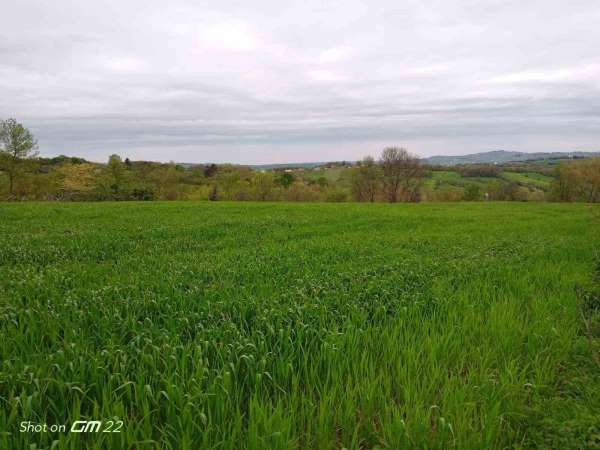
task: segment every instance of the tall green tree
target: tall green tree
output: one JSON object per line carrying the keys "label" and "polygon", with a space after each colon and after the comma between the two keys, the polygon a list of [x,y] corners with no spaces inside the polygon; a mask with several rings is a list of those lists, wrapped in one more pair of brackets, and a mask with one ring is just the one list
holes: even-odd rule
{"label": "tall green tree", "polygon": [[288,172],[284,172],[278,177],[277,181],[280,185],[287,189],[294,183],[295,179],[294,175]]}
{"label": "tall green tree", "polygon": [[12,197],[14,190],[14,184],[21,168],[23,160],[36,156],[37,142],[31,132],[21,124],[11,118],[6,120],[0,121],[0,168],[8,173],[9,181],[9,193]]}
{"label": "tall green tree", "polygon": [[120,156],[116,154],[109,155],[109,157],[106,169],[106,173],[108,184],[111,194],[114,199],[121,199],[126,189],[127,179],[126,167]]}

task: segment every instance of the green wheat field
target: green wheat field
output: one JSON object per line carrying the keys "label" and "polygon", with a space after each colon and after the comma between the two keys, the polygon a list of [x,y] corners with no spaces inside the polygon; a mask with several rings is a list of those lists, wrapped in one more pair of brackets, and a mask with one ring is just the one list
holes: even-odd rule
{"label": "green wheat field", "polygon": [[[0,449],[410,449],[600,448],[600,208],[582,204],[515,203],[407,204],[315,204],[199,202],[39,204],[0,204]],[[70,433],[73,422],[80,420],[102,421],[100,432]],[[21,431],[22,424],[66,426],[66,431]],[[120,424],[106,433],[107,422]]]}

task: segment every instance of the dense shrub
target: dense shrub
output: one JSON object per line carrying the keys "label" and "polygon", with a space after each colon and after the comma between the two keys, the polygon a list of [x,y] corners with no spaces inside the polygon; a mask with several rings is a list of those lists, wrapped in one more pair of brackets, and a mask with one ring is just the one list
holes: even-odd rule
{"label": "dense shrub", "polygon": [[497,177],[501,171],[496,166],[488,164],[477,164],[475,165],[462,165],[458,166],[458,170],[461,175],[465,177]]}

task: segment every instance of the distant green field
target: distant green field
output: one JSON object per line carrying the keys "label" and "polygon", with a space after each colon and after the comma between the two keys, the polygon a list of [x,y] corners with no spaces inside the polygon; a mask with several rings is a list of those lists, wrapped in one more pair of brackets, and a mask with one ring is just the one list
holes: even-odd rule
{"label": "distant green field", "polygon": [[306,179],[315,181],[321,178],[325,178],[328,182],[333,183],[339,181],[345,171],[349,170],[345,168],[337,168],[324,168],[308,169],[300,173],[301,176]]}
{"label": "distant green field", "polygon": [[514,181],[521,184],[546,190],[550,188],[553,178],[539,173],[533,172],[526,172],[522,173],[518,172],[502,172],[501,177],[509,181]]}
{"label": "distant green field", "polygon": [[[124,203],[0,204],[0,403],[0,448],[117,449],[370,449],[597,448],[600,443],[600,380],[594,358],[598,351],[598,296],[596,276],[600,276],[600,209],[581,204],[519,203],[334,204],[206,203],[182,202]],[[123,421],[116,433],[20,432],[21,421],[70,427],[77,420]]]}
{"label": "distant green field", "polygon": [[433,171],[430,178],[426,180],[425,186],[434,187],[436,183],[442,186],[446,185],[463,188],[470,184],[474,184],[482,186],[493,181],[497,181],[497,178],[489,177],[465,177],[455,171]]}

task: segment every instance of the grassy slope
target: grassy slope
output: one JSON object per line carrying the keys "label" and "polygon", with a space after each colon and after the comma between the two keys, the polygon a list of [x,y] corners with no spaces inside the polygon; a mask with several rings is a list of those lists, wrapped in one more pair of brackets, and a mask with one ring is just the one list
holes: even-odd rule
{"label": "grassy slope", "polygon": [[546,190],[550,188],[553,177],[547,176],[539,173],[533,172],[513,172],[505,171],[501,173],[501,177],[509,181],[514,181],[520,184]]}
{"label": "grassy slope", "polygon": [[297,173],[298,175],[307,180],[311,180],[315,181],[322,177],[326,179],[329,183],[336,183],[341,177],[343,172],[347,170],[343,168],[327,168],[329,169],[313,170],[305,170],[307,171]]}
{"label": "grassy slope", "polygon": [[[410,205],[358,204],[146,203],[55,204],[0,204],[0,322],[2,335],[0,383],[0,448],[22,448],[32,443],[48,447],[55,438],[61,448],[282,448],[493,448],[551,446],[558,448],[580,448],[594,445],[600,389],[588,342],[582,334],[576,290],[590,290],[600,242],[598,210],[581,204],[432,204]],[[126,422],[122,434],[22,434],[17,431],[20,420],[68,424],[80,418],[106,419],[117,415]]]}
{"label": "grassy slope", "polygon": [[498,178],[488,177],[463,177],[460,173],[453,171],[431,171],[431,177],[426,180],[425,184],[429,187],[434,187],[437,182],[441,183],[439,187],[441,189],[448,186],[463,188],[471,184],[479,185],[481,188],[493,181],[498,181]]}

